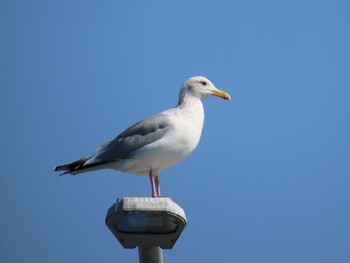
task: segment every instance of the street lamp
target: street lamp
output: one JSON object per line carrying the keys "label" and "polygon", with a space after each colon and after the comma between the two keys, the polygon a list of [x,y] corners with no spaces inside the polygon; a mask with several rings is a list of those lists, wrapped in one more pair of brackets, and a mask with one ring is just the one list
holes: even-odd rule
{"label": "street lamp", "polygon": [[139,257],[141,263],[156,262],[162,262],[162,252],[161,248],[166,249],[171,249],[181,234],[186,224],[186,217],[182,208],[175,203],[172,199],[167,197],[149,198],[127,197],[118,198],[116,203],[111,206],[106,215],[106,223],[108,227],[124,248],[139,248]]}

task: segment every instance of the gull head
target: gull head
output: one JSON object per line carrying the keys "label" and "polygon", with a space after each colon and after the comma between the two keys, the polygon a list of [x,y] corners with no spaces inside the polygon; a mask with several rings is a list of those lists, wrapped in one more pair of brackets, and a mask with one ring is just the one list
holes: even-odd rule
{"label": "gull head", "polygon": [[217,89],[211,81],[204,77],[200,76],[195,76],[197,77],[192,77],[187,80],[183,85],[180,91],[179,98],[180,96],[180,101],[184,99],[186,98],[184,97],[190,96],[195,97],[201,100],[203,100],[207,98],[212,96],[216,96],[222,98],[226,100],[230,100],[231,99],[229,94],[221,90]]}

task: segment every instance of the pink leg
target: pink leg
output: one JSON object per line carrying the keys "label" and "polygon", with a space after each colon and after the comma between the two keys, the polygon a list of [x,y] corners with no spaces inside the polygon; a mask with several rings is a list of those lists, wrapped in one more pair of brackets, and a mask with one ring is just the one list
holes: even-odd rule
{"label": "pink leg", "polygon": [[149,175],[150,180],[152,189],[152,197],[168,197],[166,196],[161,196],[160,189],[160,185],[159,172],[154,173],[152,170],[150,170]]}
{"label": "pink leg", "polygon": [[161,196],[160,189],[160,183],[159,176],[155,176],[155,183],[157,194],[157,196]]}
{"label": "pink leg", "polygon": [[152,170],[150,170],[149,176],[151,184],[152,192],[152,197],[156,197],[157,195],[155,187],[155,178],[152,172]]}

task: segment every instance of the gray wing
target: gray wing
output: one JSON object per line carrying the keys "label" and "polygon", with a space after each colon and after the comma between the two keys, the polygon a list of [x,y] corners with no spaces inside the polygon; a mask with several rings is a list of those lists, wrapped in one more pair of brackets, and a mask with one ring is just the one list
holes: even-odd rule
{"label": "gray wing", "polygon": [[119,135],[113,140],[102,145],[97,149],[96,153],[93,157],[91,161],[114,161],[122,159],[127,159],[131,157],[135,151],[141,148],[162,138],[166,133],[169,129],[169,125],[168,118],[163,115],[157,115],[141,121],[137,123],[130,127]]}

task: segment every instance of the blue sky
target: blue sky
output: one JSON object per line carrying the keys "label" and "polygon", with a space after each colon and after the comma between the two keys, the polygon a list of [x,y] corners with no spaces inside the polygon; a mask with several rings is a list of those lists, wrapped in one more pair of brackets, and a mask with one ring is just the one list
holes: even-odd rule
{"label": "blue sky", "polygon": [[133,123],[175,105],[180,87],[187,78],[196,75],[206,76],[219,88],[231,94],[232,102],[211,98],[205,101],[206,119],[200,143],[195,152],[184,162],[161,173],[162,192],[173,198],[186,212],[188,224],[174,249],[164,251],[164,262],[238,262],[243,263],[270,262],[350,262],[350,174],[349,170],[350,148],[350,5],[348,1],[177,1],[173,3],[157,1],[138,2],[132,1],[31,1],[3,0],[0,4],[1,33],[0,52],[1,175],[0,180],[1,223],[0,228],[0,262],[138,262],[137,250],[124,250],[104,224],[105,214],[118,196],[150,196],[149,178],[107,170],[75,176],[58,177],[51,170],[53,166],[91,154],[99,144],[111,139]]}

